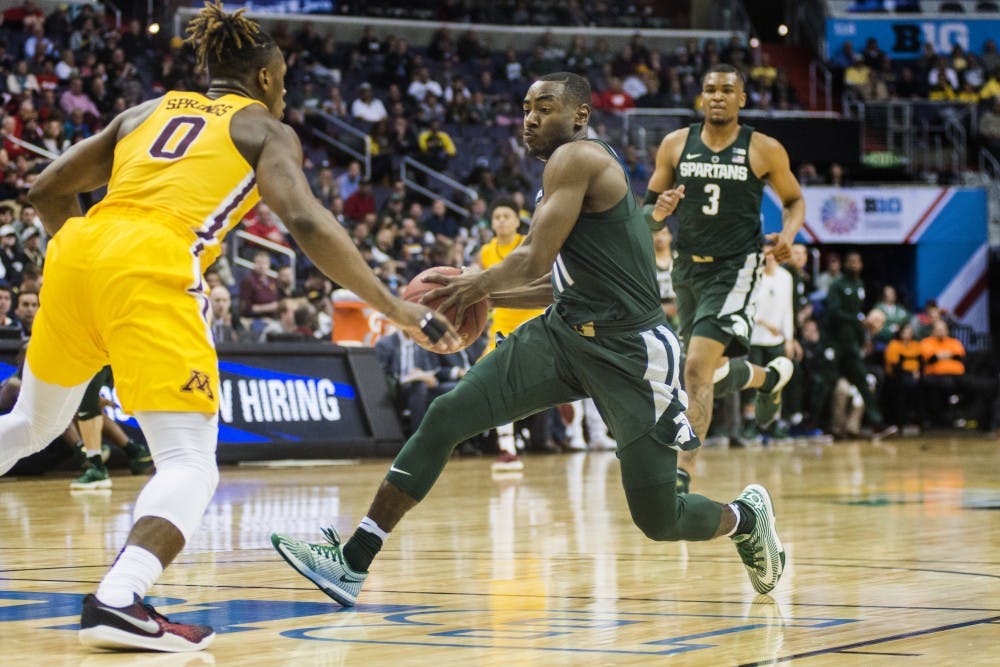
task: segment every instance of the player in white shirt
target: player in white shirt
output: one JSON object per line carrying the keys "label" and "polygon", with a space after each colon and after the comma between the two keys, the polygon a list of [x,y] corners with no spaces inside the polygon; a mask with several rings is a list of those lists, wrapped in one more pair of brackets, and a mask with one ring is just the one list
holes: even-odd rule
{"label": "player in white shirt", "polygon": [[[775,261],[772,255],[766,255],[764,269],[754,297],[755,318],[751,338],[750,363],[765,367],[772,360],[780,356],[792,358],[794,354],[794,331],[793,280],[792,275]],[[758,428],[769,430],[772,437],[780,438],[786,435],[783,423],[757,425],[754,417],[756,390],[744,390],[742,399],[744,428],[742,437],[746,441],[756,441],[761,438]]]}
{"label": "player in white shirt", "polygon": [[366,82],[360,85],[359,90],[359,97],[352,102],[351,109],[351,114],[354,118],[374,124],[388,117],[386,109],[382,101],[374,96],[372,86]]}

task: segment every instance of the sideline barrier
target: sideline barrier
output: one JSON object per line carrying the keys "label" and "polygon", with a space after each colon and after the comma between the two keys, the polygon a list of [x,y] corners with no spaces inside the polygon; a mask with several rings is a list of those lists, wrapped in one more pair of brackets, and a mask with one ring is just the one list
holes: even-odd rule
{"label": "sideline barrier", "polygon": [[[267,343],[220,346],[220,406],[218,460],[223,463],[294,458],[324,458],[388,457],[397,454],[403,443],[402,429],[386,388],[383,372],[371,348],[350,348],[318,343]],[[0,341],[0,378],[12,374],[19,344],[15,341]],[[107,409],[106,415],[118,421],[127,432],[138,428],[134,418],[118,409]]]}

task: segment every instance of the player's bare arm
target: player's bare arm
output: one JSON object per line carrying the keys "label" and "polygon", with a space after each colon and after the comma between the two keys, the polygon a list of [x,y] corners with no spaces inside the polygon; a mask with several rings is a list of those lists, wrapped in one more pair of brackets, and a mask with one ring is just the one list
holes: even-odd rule
{"label": "player's bare arm", "polygon": [[654,172],[649,181],[643,209],[651,228],[661,227],[664,219],[673,213],[680,201],[684,196],[684,187],[674,188],[676,168],[680,160],[680,154],[686,142],[689,128],[682,128],[668,134],[661,142],[656,155]]}
{"label": "player's bare arm", "polygon": [[447,285],[428,293],[425,298],[429,300],[441,296],[447,297],[438,308],[444,311],[456,304],[456,322],[460,327],[466,307],[494,293],[505,292],[530,284],[550,271],[552,263],[576,222],[587,198],[592,182],[613,160],[604,150],[592,144],[574,141],[561,146],[554,151],[547,162],[543,175],[543,197],[534,211],[529,232],[522,243],[498,264],[483,272],[466,274],[454,277]]}
{"label": "player's bare arm", "polygon": [[44,169],[28,193],[29,200],[35,207],[47,232],[53,236],[69,218],[83,215],[78,198],[79,194],[89,192],[107,184],[111,176],[115,147],[118,140],[133,129],[147,117],[160,102],[159,97],[119,114],[100,132],[72,146]]}
{"label": "player's bare arm", "polygon": [[[420,328],[422,319],[430,312],[426,307],[394,297],[365,262],[344,229],[327,209],[314,197],[301,169],[302,153],[300,142],[291,127],[281,124],[260,107],[251,107],[239,113],[247,115],[242,122],[255,123],[264,128],[256,166],[258,187],[262,198],[286,224],[295,240],[317,267],[333,280],[353,291],[362,299],[385,314],[418,340],[424,341],[425,337]],[[439,325],[447,332],[442,342],[449,347],[458,344],[458,336],[444,318],[434,315]],[[232,132],[239,147],[245,129],[245,125]]]}
{"label": "player's bare arm", "polygon": [[491,304],[495,307],[526,309],[544,308],[553,303],[554,295],[551,283],[551,271],[527,285],[516,289],[493,293],[489,295]]}
{"label": "player's bare arm", "polygon": [[783,204],[783,220],[781,232],[768,234],[766,239],[772,244],[766,252],[774,255],[778,263],[787,261],[790,257],[792,243],[804,223],[805,205],[800,186],[790,167],[790,161],[787,152],[780,142],[769,136],[755,132],[751,138],[750,155],[751,164],[759,178],[766,179]]}
{"label": "player's bare arm", "polygon": [[[509,290],[489,294],[490,303],[492,307],[523,309],[534,309],[547,307],[553,303],[554,297],[551,281],[551,271],[529,284]],[[453,277],[437,273],[430,273],[423,279],[427,282],[443,285],[448,285]],[[465,270],[467,272],[479,273],[482,269],[478,267]],[[428,293],[422,298],[422,302],[428,302]]]}

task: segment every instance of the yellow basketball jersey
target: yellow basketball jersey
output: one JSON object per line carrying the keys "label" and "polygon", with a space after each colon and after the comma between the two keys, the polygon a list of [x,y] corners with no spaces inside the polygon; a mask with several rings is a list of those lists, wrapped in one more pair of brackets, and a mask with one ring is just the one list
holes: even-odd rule
{"label": "yellow basketball jersey", "polygon": [[[492,313],[493,321],[491,332],[509,334],[520,325],[544,312],[544,309],[528,309],[494,308]],[[484,245],[481,251],[480,258],[483,268],[487,269],[499,263],[512,251],[522,243],[524,237],[518,233],[512,242],[506,245],[500,245],[496,238]]]}
{"label": "yellow basketball jersey", "polygon": [[229,125],[236,112],[259,101],[236,95],[229,95],[213,100],[197,93],[172,91],[166,94],[153,112],[134,130],[119,141],[115,149],[113,169],[105,198],[88,212],[87,218],[129,212],[129,219],[140,211],[141,218],[152,224],[159,223],[193,234],[193,252],[200,257],[203,270],[219,256],[219,241],[259,200],[254,171],[232,142]]}

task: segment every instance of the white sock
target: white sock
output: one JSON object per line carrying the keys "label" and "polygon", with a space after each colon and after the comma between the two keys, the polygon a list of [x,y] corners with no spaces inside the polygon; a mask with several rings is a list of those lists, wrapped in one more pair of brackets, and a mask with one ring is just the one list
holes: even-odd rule
{"label": "white sock", "polygon": [[162,573],[163,569],[159,559],[149,551],[139,546],[129,545],[121,552],[110,570],[101,581],[96,594],[99,601],[113,607],[125,607],[132,603],[135,595],[144,598],[149,589]]}
{"label": "white sock", "polygon": [[514,430],[513,423],[510,423],[496,427],[498,438],[498,448],[502,451],[517,456],[517,451],[514,436]]}
{"label": "white sock", "polygon": [[376,522],[367,516],[359,523],[359,529],[364,530],[379,537],[383,543],[387,540],[389,533],[380,528]]}
{"label": "white sock", "polygon": [[739,526],[741,518],[740,508],[735,503],[731,503],[726,506],[735,514],[736,521],[733,527],[725,536],[730,537],[734,535]]}
{"label": "white sock", "polygon": [[101,449],[94,450],[86,449],[85,454],[88,459],[93,457],[102,455]]}

